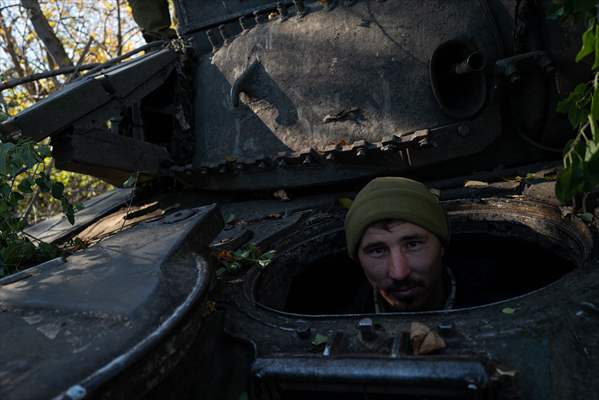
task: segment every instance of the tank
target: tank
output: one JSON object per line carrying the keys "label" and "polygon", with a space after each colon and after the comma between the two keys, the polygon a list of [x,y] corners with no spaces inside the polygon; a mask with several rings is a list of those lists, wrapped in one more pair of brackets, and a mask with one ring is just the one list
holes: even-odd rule
{"label": "tank", "polygon": [[[135,398],[280,399],[591,399],[599,392],[599,337],[594,333],[599,315],[599,261],[594,243],[596,232],[555,199],[553,182],[561,164],[561,148],[573,134],[565,117],[555,112],[557,102],[584,77],[585,67],[573,63],[583,28],[545,18],[550,2],[498,0],[420,1],[176,1],[179,39],[144,45],[145,54],[130,61],[105,64],[0,125],[3,135],[51,139],[57,167],[93,175],[121,187],[133,175],[137,184],[89,200],[72,226],[60,215],[26,229],[31,235],[58,245],[76,237],[90,246],[0,280],[0,325],[5,336],[0,347],[0,392],[2,399],[131,399]],[[453,233],[445,258],[455,275],[459,307],[450,310],[370,314],[353,307],[356,292],[366,281],[360,267],[346,256],[343,226],[347,203],[370,178],[392,175],[412,177],[438,190]],[[413,323],[422,323],[439,333],[447,347],[432,354],[418,355],[409,338]]]}

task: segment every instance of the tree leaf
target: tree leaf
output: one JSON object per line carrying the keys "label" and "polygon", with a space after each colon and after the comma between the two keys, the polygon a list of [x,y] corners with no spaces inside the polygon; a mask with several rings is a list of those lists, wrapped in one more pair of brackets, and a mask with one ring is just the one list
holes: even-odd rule
{"label": "tree leaf", "polygon": [[21,181],[17,187],[20,192],[24,193],[31,193],[33,192],[31,186],[35,183],[31,177],[25,177],[25,178],[21,180]]}
{"label": "tree leaf", "polygon": [[134,187],[137,181],[137,179],[136,175],[132,175],[128,177],[128,178],[122,185],[123,188],[129,188]]}
{"label": "tree leaf", "polygon": [[49,193],[52,187],[52,184],[47,174],[40,174],[40,176],[35,179],[35,183],[37,184],[39,188],[42,193]]}
{"label": "tree leaf", "polygon": [[599,184],[599,151],[597,151],[598,145],[595,151],[589,158],[586,164],[586,179],[590,182],[591,186],[595,186]]}
{"label": "tree leaf", "polygon": [[341,207],[349,210],[352,204],[353,200],[349,198],[345,197],[341,197],[343,198],[338,198],[337,201],[338,203]]}
{"label": "tree leaf", "polygon": [[[582,13],[584,12],[593,10],[596,5],[597,5],[596,0],[573,0],[571,3],[571,13]],[[568,1],[565,2],[568,3]]]}
{"label": "tree leaf", "polygon": [[316,334],[312,341],[312,343],[314,346],[318,346],[324,344],[328,341],[328,336],[320,334]]}
{"label": "tree leaf", "polygon": [[11,192],[11,190],[10,185],[4,182],[0,182],[0,195],[5,198],[8,198]]}
{"label": "tree leaf", "polygon": [[39,156],[42,160],[47,157],[51,157],[51,150],[50,146],[43,144],[39,144],[36,146],[36,150]]}
{"label": "tree leaf", "polygon": [[595,24],[595,31],[594,38],[595,36],[594,47],[594,61],[591,69],[595,69],[599,68],[599,24]]}
{"label": "tree leaf", "polygon": [[258,262],[258,264],[261,268],[265,268],[266,267],[272,263],[272,260],[268,259],[260,259],[256,262]]}
{"label": "tree leaf", "polygon": [[[599,120],[599,89],[598,85],[599,73],[597,73],[595,77],[591,106],[590,112],[591,118],[595,121]],[[599,141],[599,138],[598,138],[594,136],[593,139],[595,142]]]}
{"label": "tree leaf", "polygon": [[51,194],[55,199],[60,200],[64,198],[64,186],[65,185],[60,182],[53,182],[51,188]]}
{"label": "tree leaf", "polygon": [[62,209],[64,214],[71,225],[74,225],[74,209],[73,207],[68,200],[63,197],[61,200]]}
{"label": "tree leaf", "polygon": [[582,179],[580,176],[580,172],[577,171],[580,167],[572,165],[564,169],[558,174],[555,190],[556,197],[563,203],[569,202],[574,196],[577,193],[582,189],[583,183]]}
{"label": "tree leaf", "polygon": [[578,216],[583,222],[587,223],[591,223],[593,219],[593,214],[588,212],[587,213],[583,213],[577,214],[577,218]]}
{"label": "tree leaf", "polygon": [[577,62],[579,62],[586,57],[591,54],[595,51],[595,43],[596,39],[595,34],[595,25],[591,25],[583,34],[582,39],[582,44],[581,48],[577,54],[575,60]]}

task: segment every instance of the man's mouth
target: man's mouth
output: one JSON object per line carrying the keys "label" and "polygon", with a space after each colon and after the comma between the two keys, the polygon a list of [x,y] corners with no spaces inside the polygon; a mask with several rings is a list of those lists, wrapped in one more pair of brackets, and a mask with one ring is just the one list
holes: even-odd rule
{"label": "man's mouth", "polygon": [[411,298],[416,297],[421,291],[423,287],[416,285],[412,286],[409,286],[397,288],[392,288],[386,291],[390,294],[399,300],[407,300]]}

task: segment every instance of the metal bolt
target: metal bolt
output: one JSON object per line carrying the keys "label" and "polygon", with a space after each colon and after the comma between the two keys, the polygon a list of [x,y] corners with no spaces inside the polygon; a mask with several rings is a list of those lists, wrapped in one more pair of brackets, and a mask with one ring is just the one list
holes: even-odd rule
{"label": "metal bolt", "polygon": [[371,341],[376,338],[376,334],[374,331],[374,324],[371,318],[361,318],[358,323],[358,329],[360,333],[362,340],[367,341]]}
{"label": "metal bolt", "polygon": [[398,146],[394,144],[389,144],[382,146],[381,150],[384,152],[393,152],[397,150]]}
{"label": "metal bolt", "polygon": [[459,136],[464,137],[468,136],[470,133],[470,127],[466,125],[460,125],[457,130]]}
{"label": "metal bolt", "polygon": [[217,38],[216,33],[213,29],[210,29],[205,32],[210,43],[213,48],[213,51],[216,51],[219,47]]}
{"label": "metal bolt", "polygon": [[261,161],[258,164],[258,168],[263,169],[265,169],[267,166],[265,162]]}
{"label": "metal bolt", "polygon": [[219,25],[218,28],[220,34],[223,41],[224,45],[227,45],[229,42],[228,38],[227,40],[226,26],[224,25]]}
{"label": "metal bolt", "polygon": [[359,148],[356,153],[356,156],[360,158],[362,158],[366,156],[366,150],[363,148]]}
{"label": "metal bolt", "polygon": [[281,158],[277,160],[277,165],[280,167],[285,167],[287,165],[287,161],[283,158]]}
{"label": "metal bolt", "polygon": [[222,174],[226,173],[228,169],[226,165],[223,165],[219,167],[218,172]]}
{"label": "metal bolt", "polygon": [[253,11],[254,19],[256,24],[259,24],[263,22],[262,17],[262,16],[259,11],[255,10],[257,11]]}
{"label": "metal bolt", "polygon": [[295,325],[295,331],[296,333],[300,338],[305,339],[309,338],[311,333],[311,328],[307,322],[303,320],[298,320]]}
{"label": "metal bolt", "polygon": [[298,15],[301,16],[305,15],[306,11],[305,10],[304,1],[302,0],[293,0],[293,2],[294,4]]}
{"label": "metal bolt", "polygon": [[305,156],[302,162],[303,165],[307,165],[311,164],[312,161],[310,156],[308,155],[306,156]]}
{"label": "metal bolt", "polygon": [[73,400],[77,400],[82,399],[86,396],[86,389],[80,385],[76,385],[71,387],[67,390],[66,395]]}
{"label": "metal bolt", "polygon": [[453,323],[449,322],[442,322],[437,325],[438,330],[442,333],[446,334],[451,332],[454,328],[454,327]]}
{"label": "metal bolt", "polygon": [[208,168],[202,167],[204,168],[200,168],[200,174],[204,175],[208,174],[209,170],[208,172]]}
{"label": "metal bolt", "polygon": [[326,157],[327,160],[332,161],[335,159],[335,155],[333,153],[329,153]]}
{"label": "metal bolt", "polygon": [[418,141],[418,147],[420,148],[427,147],[429,146],[429,142],[428,138],[423,138]]}
{"label": "metal bolt", "polygon": [[288,18],[286,6],[281,2],[277,2],[277,10],[280,16],[281,20],[284,20]]}
{"label": "metal bolt", "polygon": [[401,332],[396,336],[395,336],[392,343],[391,352],[391,358],[397,358],[405,354],[407,345],[409,342],[409,338],[407,332]]}
{"label": "metal bolt", "polygon": [[245,16],[240,16],[238,20],[241,27],[244,31],[246,31],[250,29],[251,27],[247,22],[245,19]]}

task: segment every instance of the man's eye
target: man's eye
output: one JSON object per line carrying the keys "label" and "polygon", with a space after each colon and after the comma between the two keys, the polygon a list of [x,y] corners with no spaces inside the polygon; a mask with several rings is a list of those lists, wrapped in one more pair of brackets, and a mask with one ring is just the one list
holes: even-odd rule
{"label": "man's eye", "polygon": [[366,252],[369,256],[374,257],[379,257],[383,256],[386,252],[386,249],[382,247],[377,247],[369,249]]}
{"label": "man's eye", "polygon": [[419,241],[410,241],[406,243],[406,247],[409,249],[414,250],[419,248],[423,245],[423,241],[417,240]]}

